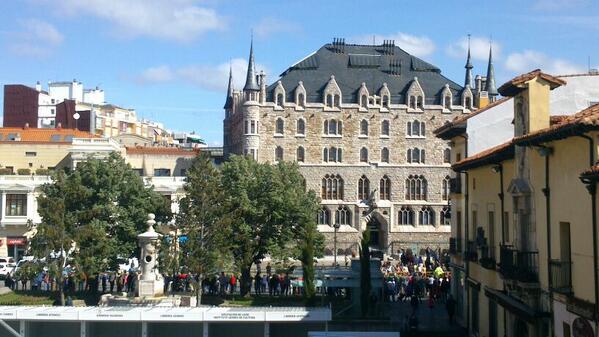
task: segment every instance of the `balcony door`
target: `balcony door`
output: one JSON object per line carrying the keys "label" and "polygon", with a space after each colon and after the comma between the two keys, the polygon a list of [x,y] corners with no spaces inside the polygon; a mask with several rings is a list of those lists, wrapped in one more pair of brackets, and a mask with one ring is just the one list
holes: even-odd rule
{"label": "balcony door", "polygon": [[560,261],[564,262],[571,261],[571,246],[570,227],[570,223],[566,222],[560,222]]}

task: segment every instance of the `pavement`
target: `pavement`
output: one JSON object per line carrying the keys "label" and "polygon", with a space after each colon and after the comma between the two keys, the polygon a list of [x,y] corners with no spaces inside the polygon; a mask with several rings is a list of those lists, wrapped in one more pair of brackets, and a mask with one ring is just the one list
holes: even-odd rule
{"label": "pavement", "polygon": [[[431,308],[428,307],[428,300],[423,298],[417,309],[416,314],[419,324],[417,336],[426,336],[461,337],[466,335],[464,329],[455,323],[450,324],[446,308],[444,303],[437,303]],[[412,311],[411,306],[409,302],[392,302],[385,304],[392,322],[397,324],[403,328]]]}
{"label": "pavement", "polygon": [[5,286],[4,285],[3,281],[2,284],[0,287],[0,295],[6,294],[11,292],[13,291],[9,288]]}

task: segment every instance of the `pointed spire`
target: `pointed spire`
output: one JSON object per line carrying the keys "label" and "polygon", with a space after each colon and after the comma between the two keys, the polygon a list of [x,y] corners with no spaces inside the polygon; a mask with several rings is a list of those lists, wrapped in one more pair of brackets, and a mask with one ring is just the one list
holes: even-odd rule
{"label": "pointed spire", "polygon": [[252,35],[251,43],[249,59],[247,73],[246,82],[243,90],[246,91],[259,91],[260,89],[257,83],[255,67],[253,51],[253,37]]}
{"label": "pointed spire", "polygon": [[232,66],[230,63],[230,68],[229,77],[227,94],[226,101],[224,108],[225,109],[231,108],[233,103],[233,89],[234,91],[233,85]]}
{"label": "pointed spire", "polygon": [[491,41],[489,52],[489,60],[488,65],[486,82],[486,86],[485,90],[486,90],[489,96],[493,96],[493,97],[498,95],[498,92],[496,88],[494,70],[493,62],[492,57],[492,43]]}
{"label": "pointed spire", "polygon": [[465,78],[465,82],[464,86],[468,86],[473,87],[472,76],[472,71],[473,67],[471,61],[470,40],[470,34],[468,34],[468,48],[467,61],[465,66],[466,70]]}

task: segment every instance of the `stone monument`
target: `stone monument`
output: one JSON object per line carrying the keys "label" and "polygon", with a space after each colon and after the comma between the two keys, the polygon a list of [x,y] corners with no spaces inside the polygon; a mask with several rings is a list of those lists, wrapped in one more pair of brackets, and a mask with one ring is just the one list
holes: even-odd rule
{"label": "stone monument", "polygon": [[161,235],[155,231],[153,227],[156,223],[154,214],[149,213],[147,222],[148,228],[146,232],[142,233],[137,236],[139,246],[141,247],[141,257],[140,261],[141,273],[138,285],[138,297],[158,297],[164,295],[164,280],[158,269],[157,256],[157,245]]}

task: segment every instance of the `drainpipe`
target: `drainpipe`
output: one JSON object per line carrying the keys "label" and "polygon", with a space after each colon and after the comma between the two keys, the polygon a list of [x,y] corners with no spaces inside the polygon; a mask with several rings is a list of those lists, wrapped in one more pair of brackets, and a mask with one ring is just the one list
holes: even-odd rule
{"label": "drainpipe", "polygon": [[[597,190],[595,181],[588,181],[585,179],[580,179],[585,185],[591,196],[592,218],[593,242],[593,256],[594,278],[595,308],[594,318],[595,322],[595,336],[599,336],[599,327],[597,313],[598,315],[599,303],[599,271],[598,266],[597,243],[597,236],[596,195]],[[591,167],[595,164],[594,157],[594,142],[592,137],[582,134],[579,136],[589,141],[589,167]]]}
{"label": "drainpipe", "polygon": [[[547,264],[548,284],[550,312],[553,312],[553,292],[551,284],[552,280],[551,261],[551,254],[552,250],[551,241],[551,218],[550,195],[550,187],[549,180],[550,176],[549,163],[549,158],[553,151],[552,147],[542,146],[538,146],[538,151],[541,156],[545,158],[545,186],[542,190],[545,197],[546,219],[547,243]],[[554,319],[553,315],[550,315],[550,323],[551,325],[550,330],[553,336],[555,336],[554,325]]]}
{"label": "drainpipe", "polygon": [[[494,167],[495,172],[499,173],[500,179],[500,192],[497,194],[500,200],[500,204],[501,214],[500,213],[501,221],[501,227],[502,231],[501,236],[502,245],[505,245],[506,241],[505,240],[505,219],[504,215],[505,211],[504,192],[504,186],[503,167],[501,163]],[[504,337],[508,336],[507,335],[507,315],[505,307],[504,310],[503,321]],[[506,288],[505,285],[505,280],[502,284],[502,289],[505,293]]]}
{"label": "drainpipe", "polygon": [[[466,250],[468,249],[469,229],[469,176],[467,171],[463,172],[458,172],[459,175],[463,173],[465,177],[464,181],[465,189],[464,197],[465,201],[464,210],[464,232],[465,238],[464,242]],[[470,335],[470,299],[468,282],[469,274],[469,262],[468,258],[465,258],[466,289],[466,303],[464,303],[466,308],[466,327],[468,331],[468,335]],[[464,139],[465,143],[465,153],[464,158],[468,158],[468,137],[463,135],[459,135]]]}

